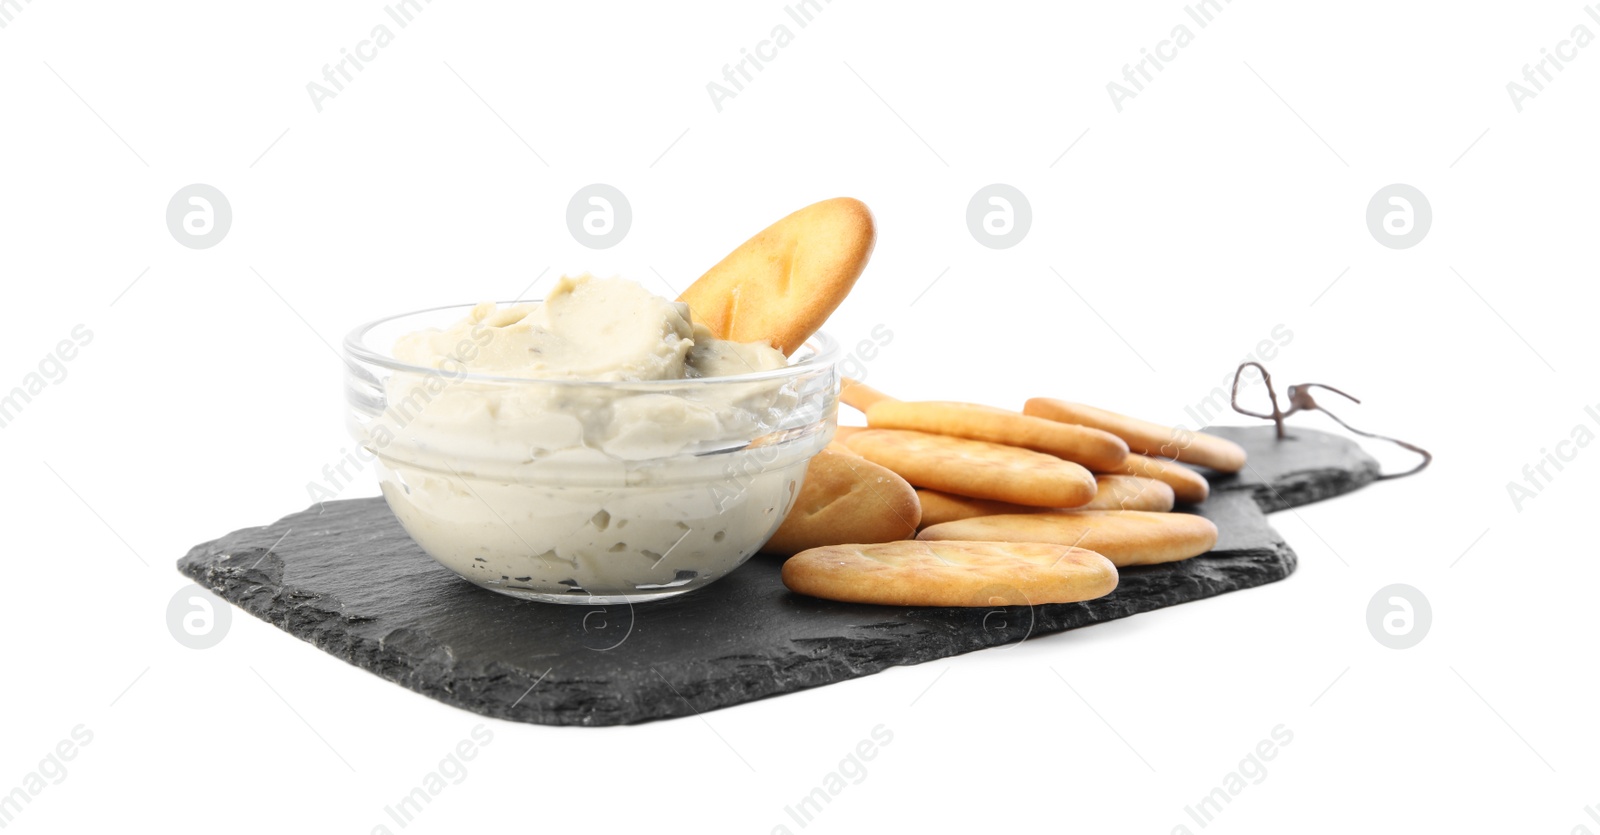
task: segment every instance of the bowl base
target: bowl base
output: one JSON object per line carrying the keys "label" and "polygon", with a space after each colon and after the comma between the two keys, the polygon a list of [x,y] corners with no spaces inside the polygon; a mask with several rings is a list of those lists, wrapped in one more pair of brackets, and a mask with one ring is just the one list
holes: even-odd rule
{"label": "bowl base", "polygon": [[585,606],[629,605],[673,597],[695,590],[692,588],[679,588],[641,591],[636,593],[605,595],[574,593],[547,593],[524,589],[483,585],[482,588],[519,599],[559,604]]}

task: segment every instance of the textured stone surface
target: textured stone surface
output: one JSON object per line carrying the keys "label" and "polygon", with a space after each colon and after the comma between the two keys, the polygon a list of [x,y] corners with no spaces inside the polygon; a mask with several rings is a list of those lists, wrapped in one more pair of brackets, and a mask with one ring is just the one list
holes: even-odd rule
{"label": "textured stone surface", "polygon": [[1349,438],[1311,430],[1297,430],[1291,424],[1283,441],[1276,440],[1274,429],[1269,425],[1247,427],[1217,427],[1206,431],[1228,438],[1244,447],[1248,454],[1248,465],[1238,474],[1222,474],[1205,471],[1214,492],[1248,491],[1267,513],[1311,503],[1357,489],[1374,481],[1379,473],[1379,464]]}
{"label": "textured stone surface", "polygon": [[1053,633],[1276,581],[1294,571],[1296,556],[1268,524],[1262,510],[1295,506],[1359,488],[1373,479],[1377,465],[1348,440],[1302,429],[1293,441],[1275,442],[1271,427],[1220,431],[1248,448],[1252,466],[1239,476],[1215,476],[1213,498],[1195,510],[1216,522],[1221,536],[1214,552],[1181,563],[1123,569],[1119,588],[1107,598],[1082,603],[983,609],[897,608],[835,603],[790,594],[779,581],[781,558],[759,555],[729,577],[682,597],[630,606],[589,607],[525,602],[477,588],[435,563],[415,547],[379,498],[332,502],[198,546],[178,563],[179,570],[247,611],[340,658],[422,694],[483,715],[542,724],[615,725],[691,714],[874,673],[890,666],[912,664]]}

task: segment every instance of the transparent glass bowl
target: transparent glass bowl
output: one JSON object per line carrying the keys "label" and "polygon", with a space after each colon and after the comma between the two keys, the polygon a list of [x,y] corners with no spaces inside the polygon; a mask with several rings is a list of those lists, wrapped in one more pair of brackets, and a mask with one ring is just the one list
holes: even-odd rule
{"label": "transparent glass bowl", "polygon": [[[793,505],[809,461],[835,433],[838,344],[820,332],[795,352],[786,368],[737,376],[642,382],[535,380],[426,368],[397,361],[390,350],[399,336],[428,327],[444,328],[464,318],[471,304],[388,317],[357,328],[345,339],[347,428],[375,457],[382,492],[396,517],[423,550],[460,576],[487,589],[525,599],[578,604],[608,604],[664,598],[697,589],[733,571],[765,544]],[[465,341],[455,356],[464,357],[475,349]]]}

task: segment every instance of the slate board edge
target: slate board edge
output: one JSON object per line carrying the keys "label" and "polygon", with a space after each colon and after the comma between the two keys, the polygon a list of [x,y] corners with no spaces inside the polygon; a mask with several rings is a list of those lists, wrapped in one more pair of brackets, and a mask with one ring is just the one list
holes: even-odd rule
{"label": "slate board edge", "polygon": [[[700,679],[697,686],[673,684],[663,675],[659,685],[637,690],[637,699],[673,707],[646,714],[630,709],[597,710],[593,703],[581,703],[552,708],[539,699],[520,700],[541,684],[541,677],[511,667],[487,676],[434,675],[427,672],[428,665],[443,664],[448,656],[433,640],[410,632],[404,637],[421,640],[431,649],[421,650],[414,642],[401,652],[387,647],[384,641],[363,637],[344,627],[350,621],[326,595],[305,595],[299,600],[281,600],[298,596],[294,591],[271,592],[270,573],[282,571],[277,556],[244,552],[235,558],[260,560],[252,569],[220,569],[215,555],[199,547],[179,564],[182,573],[253,615],[339,659],[424,696],[479,715],[506,720],[551,725],[608,726],[682,717],[870,675],[895,666],[910,666],[1019,642],[977,632],[917,659],[883,660],[871,653],[872,637],[853,637],[835,646],[832,654],[793,653],[780,674],[752,680]],[[1074,611],[1079,615],[1068,625],[1045,626],[1019,639],[1028,640],[1277,582],[1295,571],[1298,557],[1285,543],[1275,550],[1258,554],[1275,570],[1261,573],[1258,580],[1219,589],[1209,588],[1176,604],[1161,604],[1149,599],[1129,598],[1120,609],[1092,609],[1071,603],[1037,608]],[[451,678],[455,689],[436,687],[434,681]],[[802,639],[802,645],[819,643]]]}
{"label": "slate board edge", "polygon": [[[445,677],[425,674],[431,664],[448,665],[449,653],[425,636],[407,634],[438,651],[422,651],[414,644],[399,652],[386,648],[385,641],[365,638],[344,627],[349,622],[336,599],[286,590],[270,593],[283,564],[269,551],[231,555],[240,562],[256,557],[247,570],[221,566],[215,546],[226,537],[196,546],[177,564],[180,572],[261,619],[342,660],[420,694],[479,715],[538,724],[595,726],[633,723],[681,717],[875,673],[894,666],[907,666],[1016,642],[1013,638],[985,642],[982,635],[922,658],[845,664],[850,675],[838,676],[838,653],[821,656],[794,653],[782,673],[756,681],[701,680],[698,686],[676,687],[658,672],[661,686],[638,690],[638,699],[674,706],[642,717],[637,711],[602,711],[578,698],[578,704],[546,709],[542,700],[519,700],[540,683],[540,678],[513,667],[484,676],[454,677],[455,688],[436,687],[431,682]],[[1275,485],[1242,485],[1266,514],[1354,491],[1376,479],[1377,467],[1373,465],[1353,473],[1332,470],[1291,473]],[[1277,569],[1228,588],[1209,589],[1172,605],[1131,599],[1126,606],[1095,613],[1037,634],[1050,634],[1275,582],[1294,572],[1298,557],[1281,541],[1273,554],[1260,554]],[[848,648],[868,649],[872,638],[851,638]],[[235,532],[269,529],[284,522],[274,524]],[[1057,609],[1078,608],[1079,604],[1063,604]],[[635,717],[618,721],[612,713]],[[508,693],[518,694],[518,699],[499,698]],[[307,630],[307,618],[317,625]]]}

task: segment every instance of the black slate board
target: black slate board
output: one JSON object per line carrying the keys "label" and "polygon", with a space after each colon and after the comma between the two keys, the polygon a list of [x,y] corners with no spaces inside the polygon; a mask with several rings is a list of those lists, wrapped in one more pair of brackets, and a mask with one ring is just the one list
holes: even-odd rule
{"label": "black slate board", "polygon": [[1377,476],[1377,464],[1347,438],[1298,429],[1290,440],[1275,441],[1272,427],[1212,429],[1246,446],[1251,465],[1239,475],[1212,475],[1213,497],[1192,510],[1213,520],[1221,533],[1215,551],[1180,563],[1123,569],[1115,593],[1086,603],[976,609],[883,607],[818,600],[790,593],[780,583],[778,557],[758,555],[734,573],[695,593],[635,606],[575,606],[521,601],[472,586],[429,558],[406,535],[381,498],[331,502],[197,546],[178,563],[178,570],[249,612],[346,661],[429,697],[487,716],[552,725],[616,725],[687,715],[1074,628],[1273,582],[1293,572],[1297,556],[1269,525],[1263,512],[1301,505],[1360,488]]}

